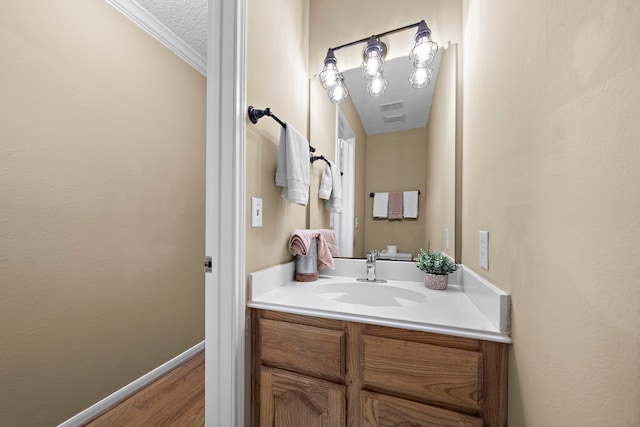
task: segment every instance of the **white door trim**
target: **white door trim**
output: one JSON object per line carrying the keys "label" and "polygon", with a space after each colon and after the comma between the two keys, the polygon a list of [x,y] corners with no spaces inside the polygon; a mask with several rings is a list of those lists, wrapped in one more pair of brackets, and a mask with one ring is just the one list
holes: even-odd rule
{"label": "white door trim", "polygon": [[205,254],[213,258],[212,273],[205,274],[206,336],[205,375],[205,422],[208,427],[244,426],[245,408],[244,338],[245,326],[245,272],[244,253],[245,231],[245,153],[245,20],[246,0],[208,0],[207,121],[206,152],[206,221]]}

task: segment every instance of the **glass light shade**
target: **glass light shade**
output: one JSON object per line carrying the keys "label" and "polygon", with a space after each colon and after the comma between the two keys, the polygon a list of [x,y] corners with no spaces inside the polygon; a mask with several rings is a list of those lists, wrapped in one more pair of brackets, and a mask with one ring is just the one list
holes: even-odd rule
{"label": "glass light shade", "polygon": [[334,86],[328,90],[328,96],[331,102],[335,104],[339,104],[343,103],[346,99],[348,95],[348,91],[346,87],[342,81]]}
{"label": "glass light shade", "polygon": [[385,91],[388,86],[388,82],[383,76],[379,76],[369,81],[367,85],[367,89],[370,96],[376,97],[382,95]]}
{"label": "glass light shade", "polygon": [[418,38],[414,47],[411,51],[409,57],[415,67],[425,67],[432,63],[434,59],[438,49],[437,43],[433,42],[429,36],[424,36]]}
{"label": "glass light shade", "polygon": [[381,74],[383,70],[384,65],[384,61],[380,55],[380,51],[376,49],[372,49],[367,52],[366,56],[362,64],[362,69],[364,77],[370,80],[375,78]]}
{"label": "glass light shade", "polygon": [[430,82],[433,76],[433,70],[429,67],[418,67],[414,69],[409,78],[410,82],[414,88],[422,88],[427,86]]}
{"label": "glass light shade", "polygon": [[342,78],[341,74],[337,68],[335,63],[330,62],[326,63],[323,69],[319,75],[320,81],[324,89],[330,89],[339,84]]}

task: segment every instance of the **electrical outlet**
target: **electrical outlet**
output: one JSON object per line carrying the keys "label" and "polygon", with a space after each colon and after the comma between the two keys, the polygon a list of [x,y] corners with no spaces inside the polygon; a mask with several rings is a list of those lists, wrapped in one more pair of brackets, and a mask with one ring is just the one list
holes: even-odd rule
{"label": "electrical outlet", "polygon": [[262,227],[262,215],[263,217],[262,198],[252,197],[251,202],[252,200],[251,207],[251,227]]}
{"label": "electrical outlet", "polygon": [[447,228],[445,228],[444,233],[444,249],[448,251],[449,249],[450,242],[449,241],[449,229]]}
{"label": "electrical outlet", "polygon": [[479,261],[480,267],[489,270],[489,262],[488,258],[489,248],[489,231],[479,231]]}

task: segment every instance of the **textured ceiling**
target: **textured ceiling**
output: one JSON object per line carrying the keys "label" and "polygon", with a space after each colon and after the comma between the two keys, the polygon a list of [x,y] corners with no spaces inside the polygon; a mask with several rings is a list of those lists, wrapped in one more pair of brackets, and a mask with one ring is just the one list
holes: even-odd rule
{"label": "textured ceiling", "polygon": [[207,0],[137,0],[138,4],[146,10],[178,37],[188,44],[201,56],[206,59],[207,53]]}

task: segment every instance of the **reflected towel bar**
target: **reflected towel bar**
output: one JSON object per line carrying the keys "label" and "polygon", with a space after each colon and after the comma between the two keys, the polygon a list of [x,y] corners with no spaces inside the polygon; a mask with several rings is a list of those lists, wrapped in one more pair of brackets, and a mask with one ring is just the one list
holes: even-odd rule
{"label": "reflected towel bar", "polygon": [[[375,192],[374,194],[373,192],[368,195],[372,198],[373,198],[375,194]],[[421,193],[418,189],[418,194],[420,195]]]}

